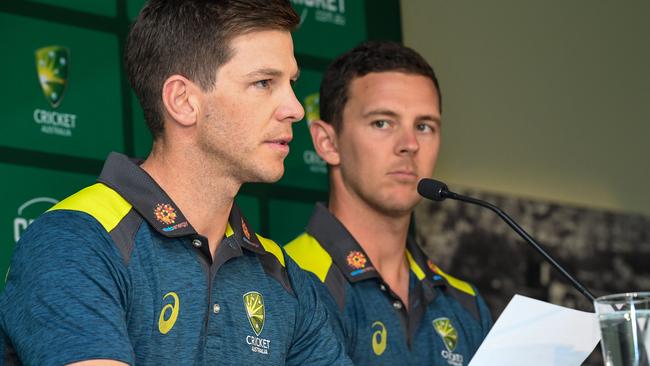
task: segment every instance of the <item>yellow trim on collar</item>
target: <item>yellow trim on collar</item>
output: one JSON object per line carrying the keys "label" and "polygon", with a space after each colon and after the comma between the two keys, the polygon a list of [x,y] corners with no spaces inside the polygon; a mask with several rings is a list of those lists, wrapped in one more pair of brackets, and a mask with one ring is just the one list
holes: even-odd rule
{"label": "yellow trim on collar", "polygon": [[226,231],[225,232],[225,236],[228,237],[232,236],[234,233],[234,231],[231,226],[230,223],[227,223]]}
{"label": "yellow trim on collar", "polygon": [[263,237],[257,234],[256,235],[262,245],[266,251],[274,255],[279,261],[282,265],[284,268],[285,264],[284,255],[279,245],[277,244],[272,240]]}
{"label": "yellow trim on collar", "polygon": [[69,210],[85,212],[95,218],[104,228],[108,232],[114,229],[118,224],[131,209],[132,205],[128,203],[125,199],[112,189],[101,183],[97,183],[79,191],[60,202],[47,211],[60,210]]}
{"label": "yellow trim on collar", "polygon": [[476,296],[476,293],[473,287],[469,283],[465,282],[445,273],[439,268],[435,265],[435,272],[446,279],[449,284],[455,288],[472,296]]}
{"label": "yellow trim on collar", "polygon": [[417,264],[410,252],[406,249],[406,256],[409,263],[410,268],[414,273],[417,276],[418,280],[423,280],[426,276],[424,272],[421,267]]}
{"label": "yellow trim on collar", "polygon": [[303,233],[292,241],[284,246],[284,248],[287,253],[302,269],[314,273],[323,283],[332,264],[332,258],[322,247],[314,237],[307,233]]}

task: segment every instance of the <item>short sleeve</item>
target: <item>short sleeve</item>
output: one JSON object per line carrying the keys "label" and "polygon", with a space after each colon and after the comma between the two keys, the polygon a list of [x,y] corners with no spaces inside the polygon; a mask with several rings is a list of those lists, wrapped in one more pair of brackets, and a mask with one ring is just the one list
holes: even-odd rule
{"label": "short sleeve", "polygon": [[85,213],[70,211],[54,211],[45,214],[31,225],[18,243],[12,260],[5,290],[0,299],[0,325],[4,334],[23,364],[44,365],[59,365],[89,359],[112,359],[132,364],[134,360],[133,350],[128,337],[125,315],[128,304],[128,274],[119,252],[109,236],[97,221]]}

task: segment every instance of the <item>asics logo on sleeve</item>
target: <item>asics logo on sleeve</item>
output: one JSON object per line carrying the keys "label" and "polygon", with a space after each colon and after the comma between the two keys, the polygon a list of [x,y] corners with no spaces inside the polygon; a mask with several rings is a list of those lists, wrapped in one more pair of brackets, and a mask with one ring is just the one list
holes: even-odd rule
{"label": "asics logo on sleeve", "polygon": [[178,295],[174,292],[170,292],[164,295],[163,300],[171,296],[173,303],[169,303],[164,306],[163,307],[160,314],[158,324],[159,330],[161,334],[167,334],[173,327],[177,319],[179,312],[180,303]]}

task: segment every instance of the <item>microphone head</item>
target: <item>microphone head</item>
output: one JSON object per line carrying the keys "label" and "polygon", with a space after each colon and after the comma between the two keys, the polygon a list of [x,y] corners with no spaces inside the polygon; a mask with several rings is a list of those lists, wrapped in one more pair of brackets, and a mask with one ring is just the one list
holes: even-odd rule
{"label": "microphone head", "polygon": [[447,194],[449,193],[447,185],[444,183],[433,179],[425,178],[419,181],[417,189],[418,193],[425,198],[427,198],[436,201],[442,201],[447,198]]}

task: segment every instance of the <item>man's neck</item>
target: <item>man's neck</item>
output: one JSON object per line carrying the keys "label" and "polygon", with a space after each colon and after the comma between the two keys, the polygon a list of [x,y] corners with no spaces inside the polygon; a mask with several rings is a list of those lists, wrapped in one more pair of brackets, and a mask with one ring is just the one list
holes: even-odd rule
{"label": "man's neck", "polygon": [[161,187],[180,209],[191,224],[198,233],[208,238],[210,251],[213,258],[225,232],[230,212],[233,204],[234,198],[240,187],[230,176],[219,176],[211,173],[219,170],[206,166],[206,162],[198,156],[186,152],[170,151],[161,147],[160,142],[155,145],[150,155],[141,166]]}
{"label": "man's neck", "polygon": [[329,210],[346,228],[364,250],[383,279],[408,307],[408,294],[409,266],[405,256],[406,242],[410,220],[410,214],[405,214],[401,216],[391,216],[384,214],[369,206],[364,202],[356,197],[351,197],[345,194],[341,195],[330,194]]}

